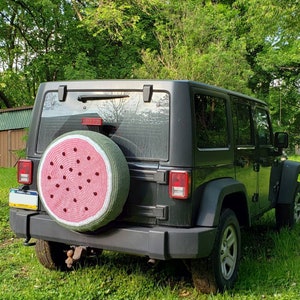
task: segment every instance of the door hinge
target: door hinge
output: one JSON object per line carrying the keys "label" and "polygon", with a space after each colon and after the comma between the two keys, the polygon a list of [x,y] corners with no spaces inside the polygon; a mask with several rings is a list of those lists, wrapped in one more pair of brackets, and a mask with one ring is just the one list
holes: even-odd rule
{"label": "door hinge", "polygon": [[259,172],[260,170],[260,164],[256,162],[256,163],[253,164],[253,171],[255,172]]}
{"label": "door hinge", "polygon": [[258,202],[259,198],[259,193],[254,193],[252,197],[252,202]]}

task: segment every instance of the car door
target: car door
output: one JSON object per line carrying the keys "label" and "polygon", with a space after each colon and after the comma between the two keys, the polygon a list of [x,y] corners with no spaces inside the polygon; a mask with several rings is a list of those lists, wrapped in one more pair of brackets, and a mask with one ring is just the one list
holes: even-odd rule
{"label": "car door", "polygon": [[234,135],[235,139],[235,173],[236,179],[244,184],[246,188],[249,208],[251,215],[256,215],[259,210],[258,199],[259,201],[258,173],[256,170],[256,152],[254,128],[251,105],[249,102],[239,98],[234,98],[232,102],[233,114]]}
{"label": "car door", "polygon": [[246,188],[250,212],[253,217],[261,213],[268,208],[270,204],[268,195],[269,187],[270,172],[272,161],[272,157],[270,154],[272,150],[271,139],[271,129],[269,117],[267,110],[262,106],[257,105],[256,103],[246,99],[234,97],[232,102],[233,112],[233,119],[235,142],[235,169],[236,179],[244,184]]}
{"label": "car door", "polygon": [[272,127],[270,121],[269,114],[266,107],[259,105],[255,105],[253,113],[256,143],[255,168],[258,176],[257,181],[257,185],[259,189],[258,201],[259,207],[259,211],[262,212],[268,209],[270,205],[269,192],[269,188],[271,167],[274,160],[273,152],[272,137]]}

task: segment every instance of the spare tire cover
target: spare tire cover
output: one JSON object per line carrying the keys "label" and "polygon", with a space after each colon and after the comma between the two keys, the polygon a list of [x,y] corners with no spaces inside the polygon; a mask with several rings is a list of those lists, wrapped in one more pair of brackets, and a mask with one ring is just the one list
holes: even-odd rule
{"label": "spare tire cover", "polygon": [[48,146],[41,159],[38,170],[38,188],[41,200],[45,209],[52,218],[61,225],[72,230],[80,232],[93,231],[107,224],[116,218],[120,214],[128,196],[130,175],[127,162],[120,148],[111,140],[107,137],[96,132],[84,131],[74,131],[63,135],[56,139]]}

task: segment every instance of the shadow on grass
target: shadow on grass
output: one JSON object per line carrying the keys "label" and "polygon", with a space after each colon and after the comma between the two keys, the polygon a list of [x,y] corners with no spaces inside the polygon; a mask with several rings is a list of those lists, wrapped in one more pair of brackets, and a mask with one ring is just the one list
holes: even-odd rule
{"label": "shadow on grass", "polygon": [[[267,296],[271,299],[279,291],[289,291],[300,292],[295,287],[295,282],[300,279],[298,273],[300,258],[296,261],[298,256],[299,248],[297,239],[299,239],[299,228],[291,231],[285,230],[279,233],[276,229],[274,216],[271,212],[257,222],[249,229],[242,229],[242,256],[238,281],[235,287],[230,293],[231,296],[242,297],[248,296],[255,297]],[[187,289],[191,292],[193,289],[191,275],[182,260],[160,261],[155,264],[149,264],[147,258],[112,252],[108,251],[104,251],[102,255],[98,257],[91,257],[83,262],[80,266],[80,268],[98,267],[107,270],[113,270],[112,274],[120,274],[124,276],[139,276],[148,282],[152,282],[157,287],[175,289]],[[293,269],[290,265],[294,265]]]}
{"label": "shadow on grass", "polygon": [[117,253],[108,251],[104,251],[100,256],[88,257],[84,259],[81,263],[75,265],[73,269],[94,267],[96,266],[119,270],[121,272],[127,275],[137,275],[142,274],[158,284],[159,286],[164,287],[169,286],[172,290],[177,285],[183,285],[191,286],[192,282],[191,275],[186,266],[183,260],[178,260],[156,261],[149,262],[149,258],[130,255],[128,254]]}
{"label": "shadow on grass", "polygon": [[268,215],[255,223],[253,225],[251,228],[243,229],[241,233],[242,237],[242,259],[246,258],[250,258],[254,260],[261,259],[261,256],[268,257],[272,252],[275,246],[273,239],[273,234],[279,234],[276,228],[276,225],[272,214],[268,214]]}

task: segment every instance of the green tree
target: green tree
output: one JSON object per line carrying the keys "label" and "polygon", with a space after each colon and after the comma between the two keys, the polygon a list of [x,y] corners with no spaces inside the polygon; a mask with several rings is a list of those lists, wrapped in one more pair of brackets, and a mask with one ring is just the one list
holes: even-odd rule
{"label": "green tree", "polygon": [[287,130],[296,138],[300,119],[299,109],[300,24],[298,17],[300,13],[299,0],[182,0],[165,1],[153,0],[3,0],[0,3],[0,108],[32,104],[39,83],[44,81],[72,79],[109,78],[133,78],[186,79],[197,80],[253,95],[269,102],[277,130]]}
{"label": "green tree", "polygon": [[96,55],[98,62],[99,74],[98,78],[129,78],[133,77],[133,72],[142,62],[141,53],[141,49],[153,48],[157,48],[158,43],[155,37],[154,24],[159,12],[160,1],[156,0],[110,0],[102,1],[88,0],[82,12],[82,23],[99,42],[100,50]]}
{"label": "green tree", "polygon": [[300,116],[298,112],[300,106],[299,99],[300,77],[299,73],[300,67],[300,25],[299,20],[300,8],[299,1],[289,0],[285,1],[277,0],[240,0],[236,2],[236,6],[239,10],[244,12],[242,16],[242,22],[244,30],[243,34],[247,42],[248,56],[248,60],[253,71],[253,75],[249,81],[249,85],[253,92],[259,97],[269,102],[275,126],[277,130],[285,130],[289,131],[292,143],[300,143],[299,130]]}
{"label": "green tree", "polygon": [[[0,37],[1,41],[1,46],[0,55],[4,62],[1,67],[1,91],[9,101],[5,106],[20,106],[32,103],[37,87],[41,81],[48,80],[54,80],[59,78],[60,66],[63,65],[62,58],[62,54],[67,36],[66,31],[74,21],[72,7],[68,1],[51,0],[40,0],[36,1],[20,0],[5,0],[1,2],[0,11],[0,28],[2,28]],[[13,95],[8,87],[17,85],[22,85],[20,89],[15,88]]]}
{"label": "green tree", "polygon": [[198,80],[243,92],[250,92],[247,86],[248,79],[252,72],[246,58],[247,53],[245,37],[237,35],[238,25],[236,21],[239,12],[236,10],[232,10],[230,5],[222,3],[215,3],[218,1],[202,1],[202,4],[196,1],[174,1],[165,4],[164,11],[165,19],[161,19],[156,22],[156,32],[159,43],[159,50],[146,49],[143,53],[143,66],[136,72],[137,76],[149,77],[153,74],[159,78],[187,79]]}
{"label": "green tree", "polygon": [[[32,103],[39,83],[43,81],[70,79],[109,78],[125,78],[132,77],[133,70],[142,62],[140,49],[157,43],[154,34],[153,28],[154,18],[149,12],[149,8],[145,0],[122,2],[124,1],[40,0],[35,1],[25,0],[4,0],[0,5],[0,29],[3,28],[0,34],[0,53],[2,64],[0,71],[0,99],[2,107],[19,106]],[[16,83],[10,80],[14,77],[18,84],[18,90],[11,89]]]}
{"label": "green tree", "polygon": [[96,78],[97,74],[96,68],[90,65],[89,60],[89,59],[85,53],[79,53],[77,56],[76,61],[72,65],[68,64],[68,65],[64,67],[65,77],[68,79],[78,80],[87,79],[92,79]]}

